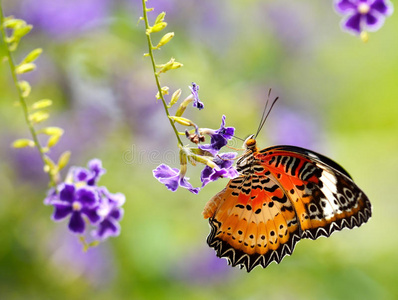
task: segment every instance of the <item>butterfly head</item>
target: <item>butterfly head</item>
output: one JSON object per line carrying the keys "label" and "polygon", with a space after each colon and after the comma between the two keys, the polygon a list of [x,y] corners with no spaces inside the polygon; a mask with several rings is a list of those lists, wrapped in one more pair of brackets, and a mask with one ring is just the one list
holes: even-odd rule
{"label": "butterfly head", "polygon": [[245,141],[243,146],[244,146],[245,149],[250,151],[253,152],[257,152],[258,148],[257,149],[255,137],[254,135],[250,135]]}

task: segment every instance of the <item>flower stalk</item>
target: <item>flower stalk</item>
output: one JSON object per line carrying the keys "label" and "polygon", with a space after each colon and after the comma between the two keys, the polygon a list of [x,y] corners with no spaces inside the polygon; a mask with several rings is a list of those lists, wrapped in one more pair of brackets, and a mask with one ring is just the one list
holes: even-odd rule
{"label": "flower stalk", "polygon": [[[151,38],[150,33],[162,30],[166,27],[167,23],[163,22],[163,20],[157,20],[156,24],[152,28],[149,24],[147,12],[151,10],[146,7],[146,1],[142,0],[143,12],[143,19],[145,23],[147,40],[148,46],[148,56],[150,57],[155,78],[157,89],[158,87],[158,93],[161,100],[166,114],[172,127],[176,137],[179,145],[184,146],[181,140],[177,129],[172,119],[170,119],[170,114],[168,108],[168,106],[165,101],[160,83],[159,78],[161,72],[157,72],[156,67],[157,65],[154,58],[153,50],[159,48],[158,46],[154,47]],[[164,18],[164,14],[162,17]]]}
{"label": "flower stalk", "polygon": [[[13,58],[12,52],[15,46],[15,43],[10,43],[4,27],[5,19],[3,12],[2,5],[0,2],[0,31],[4,42],[6,55],[9,65],[13,81],[18,93],[19,103],[23,111],[25,121],[33,140],[34,145],[38,150],[41,158],[45,167],[48,166],[48,158],[45,153],[46,152],[39,142],[37,133],[33,125],[36,119],[29,114],[29,109],[25,99],[28,93],[27,88],[30,92],[30,85],[29,89],[26,81],[18,81],[18,75],[35,69],[35,65],[31,62],[40,55],[42,49],[35,49],[20,65],[16,65]],[[49,171],[48,174],[50,182],[50,186],[55,186],[58,179],[58,173]],[[27,28],[31,28],[28,25]]]}

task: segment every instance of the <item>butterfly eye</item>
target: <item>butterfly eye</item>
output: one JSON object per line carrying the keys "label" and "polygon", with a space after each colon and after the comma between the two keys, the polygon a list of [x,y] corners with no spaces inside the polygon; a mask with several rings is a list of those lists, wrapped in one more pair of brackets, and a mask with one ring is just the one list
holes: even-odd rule
{"label": "butterfly eye", "polygon": [[256,140],[251,138],[247,140],[246,143],[247,147],[251,147],[255,145],[256,144]]}

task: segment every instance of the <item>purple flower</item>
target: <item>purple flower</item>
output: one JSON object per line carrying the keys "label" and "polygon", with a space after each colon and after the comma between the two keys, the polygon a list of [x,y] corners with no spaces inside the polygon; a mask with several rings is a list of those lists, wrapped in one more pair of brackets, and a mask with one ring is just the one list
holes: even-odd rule
{"label": "purple flower", "polygon": [[99,201],[99,196],[97,192],[94,188],[89,186],[76,188],[74,184],[64,184],[64,185],[59,194],[59,200],[52,200],[51,204],[54,206],[55,210],[53,216],[53,221],[59,221],[71,215],[68,226],[71,231],[75,233],[83,233],[85,229],[85,222],[83,215],[88,218],[93,225],[101,219],[97,212]]}
{"label": "purple flower", "polygon": [[213,161],[219,168],[213,168],[206,166],[202,171],[201,176],[202,188],[209,183],[216,180],[220,178],[236,178],[239,174],[233,166],[234,160],[237,154],[233,152],[225,153],[216,156]]}
{"label": "purple flower", "polygon": [[192,88],[190,85],[189,87],[194,98],[193,106],[198,108],[200,110],[204,108],[204,104],[200,101],[198,93],[199,88],[200,87],[193,82],[192,83]]}
{"label": "purple flower", "polygon": [[125,198],[124,194],[119,193],[115,194],[111,194],[104,186],[100,190],[101,195],[100,206],[98,212],[102,219],[98,225],[98,228],[92,232],[93,236],[99,240],[103,240],[111,236],[118,236],[120,233],[120,227],[119,222],[123,216],[124,210],[120,207],[125,203]]}
{"label": "purple flower", "polygon": [[100,177],[101,176],[106,173],[106,171],[102,166],[102,162],[98,159],[93,159],[89,161],[88,165],[88,169],[80,167],[75,167],[73,172],[74,180],[75,182],[79,182],[82,181],[87,183],[87,185],[91,186],[96,185]]}
{"label": "purple flower", "polygon": [[88,168],[76,167],[72,167],[68,173],[66,183],[59,184],[56,188],[50,188],[44,201],[45,204],[54,206],[54,213],[52,217],[53,221],[60,221],[70,216],[69,223],[69,229],[74,233],[84,234],[87,224],[94,228],[92,235],[99,240],[103,240],[110,236],[116,236],[120,234],[120,226],[118,222],[121,220],[124,211],[121,207],[125,201],[125,196],[121,193],[112,194],[103,186],[98,188],[97,184],[99,177],[107,171],[102,166],[102,162],[98,159],[91,159],[88,164]]}
{"label": "purple flower", "polygon": [[363,30],[374,31],[378,30],[382,26],[384,22],[385,17],[389,15],[393,12],[393,6],[389,0],[335,0],[335,8],[338,13],[348,16],[342,21],[342,26],[344,30],[355,33],[356,34],[360,34]]}
{"label": "purple flower", "polygon": [[174,192],[178,189],[179,186],[187,189],[194,194],[198,194],[200,188],[195,188],[188,182],[188,178],[185,177],[180,170],[176,168],[172,168],[164,164],[160,164],[154,171],[153,169],[153,174],[156,179],[163,184],[170,190]]}
{"label": "purple flower", "polygon": [[225,115],[223,115],[221,125],[219,129],[215,130],[207,129],[203,130],[203,133],[205,133],[211,136],[211,140],[210,144],[203,145],[199,145],[198,148],[203,149],[201,150],[207,151],[214,155],[216,155],[221,148],[225,146],[228,142],[228,140],[232,138],[234,134],[235,129],[232,127],[225,127]]}

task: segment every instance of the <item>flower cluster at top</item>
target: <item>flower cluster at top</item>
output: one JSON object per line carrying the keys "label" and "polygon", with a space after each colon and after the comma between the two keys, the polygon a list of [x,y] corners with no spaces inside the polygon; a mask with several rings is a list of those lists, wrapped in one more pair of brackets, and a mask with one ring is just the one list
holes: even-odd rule
{"label": "flower cluster at top", "polygon": [[385,17],[391,15],[393,11],[393,6],[389,0],[335,0],[335,10],[339,13],[346,16],[342,22],[342,28],[347,31],[358,35],[367,31],[377,31],[384,23]]}
{"label": "flower cluster at top", "polygon": [[91,225],[94,229],[90,232],[96,240],[103,240],[110,236],[118,236],[120,233],[120,227],[119,222],[123,215],[123,208],[121,208],[125,201],[125,196],[121,193],[111,194],[106,187],[97,185],[98,180],[106,171],[102,166],[102,162],[98,159],[91,159],[88,164],[88,168],[78,167],[74,167],[70,168],[65,182],[58,185],[50,190],[44,201],[45,205],[53,205],[54,211],[52,218],[55,221],[60,221],[69,218],[68,227],[71,232],[83,235],[87,230],[87,225]]}
{"label": "flower cluster at top", "polygon": [[[201,188],[194,188],[185,176],[187,169],[187,163],[189,160],[194,166],[196,161],[206,165],[202,171],[201,176],[202,187],[220,178],[233,178],[239,175],[233,164],[236,153],[232,152],[222,153],[218,153],[222,148],[227,145],[228,141],[233,137],[235,129],[232,127],[226,127],[225,121],[226,117],[222,116],[221,124],[220,128],[216,129],[200,128],[190,120],[183,118],[179,112],[177,116],[173,116],[169,118],[182,125],[195,127],[192,131],[185,130],[185,136],[192,142],[197,144],[197,148],[186,146],[180,147],[180,169],[170,167],[164,164],[159,165],[153,172],[154,177],[172,191],[176,191],[179,186],[187,189],[191,192],[197,194]],[[184,100],[177,111],[178,112],[184,111],[188,102],[193,102],[193,106],[200,110],[204,108],[204,104],[200,101],[198,93],[199,86],[192,82],[191,92],[192,94]],[[205,141],[204,135],[210,136],[210,144],[199,144]],[[180,107],[184,107],[183,111]]]}

